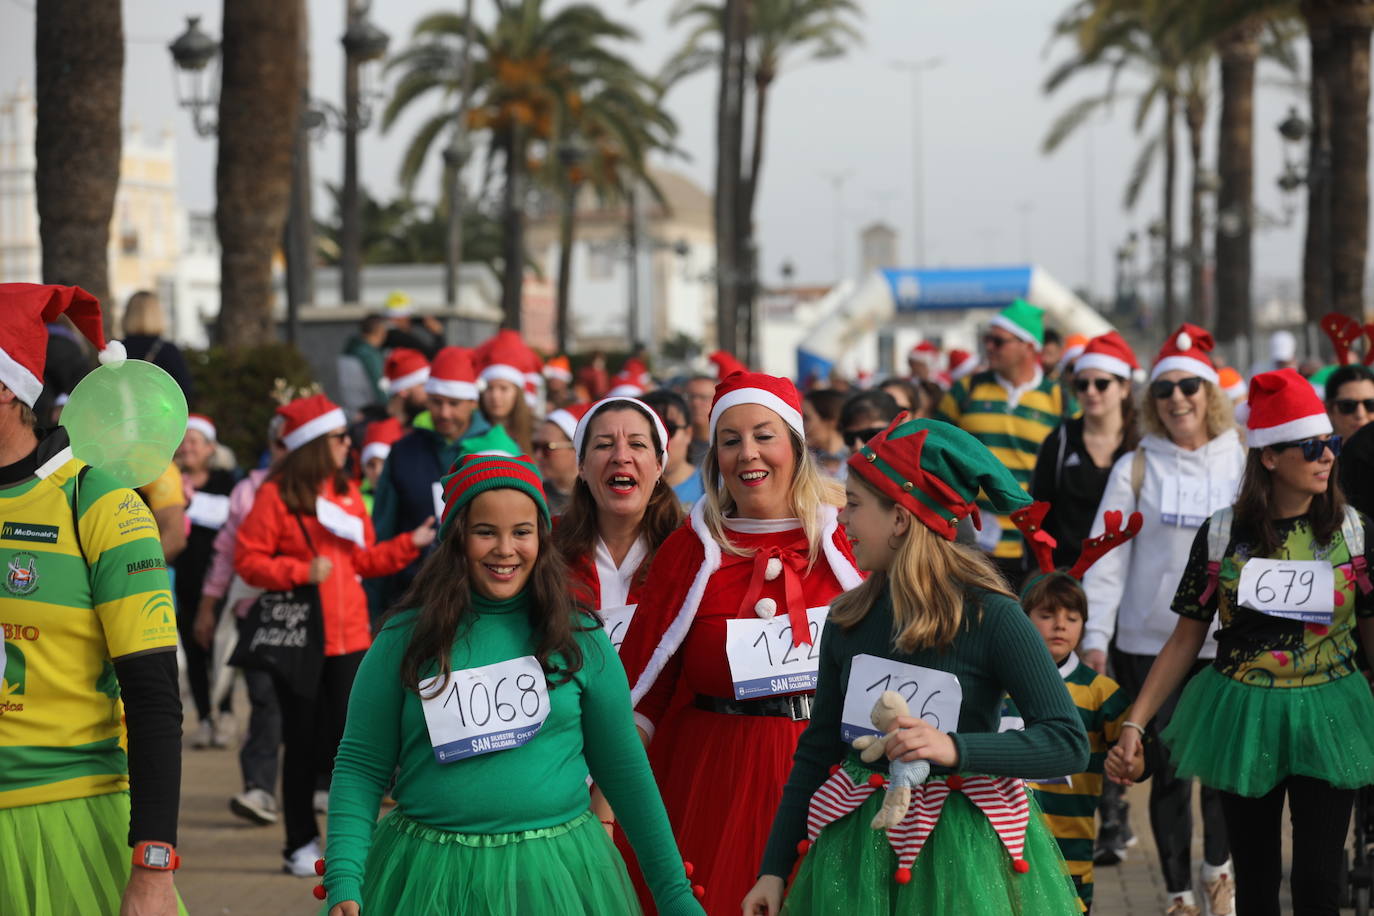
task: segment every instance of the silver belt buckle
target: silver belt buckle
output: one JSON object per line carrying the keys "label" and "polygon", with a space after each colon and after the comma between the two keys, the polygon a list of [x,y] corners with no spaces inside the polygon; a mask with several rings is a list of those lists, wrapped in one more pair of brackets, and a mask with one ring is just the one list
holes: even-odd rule
{"label": "silver belt buckle", "polygon": [[812,699],[811,695],[802,694],[788,697],[790,712],[790,717],[792,721],[808,721],[811,717]]}

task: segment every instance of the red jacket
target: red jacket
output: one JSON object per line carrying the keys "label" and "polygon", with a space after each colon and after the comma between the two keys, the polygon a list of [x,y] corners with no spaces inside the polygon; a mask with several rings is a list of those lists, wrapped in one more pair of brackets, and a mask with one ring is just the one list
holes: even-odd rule
{"label": "red jacket", "polygon": [[283,590],[310,583],[311,558],[318,555],[332,560],[333,568],[328,578],[319,584],[324,624],[325,656],[336,656],[365,650],[371,645],[371,630],[366,597],[359,580],[390,575],[402,570],[419,555],[409,531],[378,544],[358,486],[350,481],[347,495],[334,494],[332,484],[326,483],[319,494],[362,522],[364,548],[327,530],[313,514],[301,518],[315,549],[311,550],[295,518],[285,507],[277,482],[269,481],[259,489],[252,509],[238,530],[234,569],[250,585],[269,590]]}

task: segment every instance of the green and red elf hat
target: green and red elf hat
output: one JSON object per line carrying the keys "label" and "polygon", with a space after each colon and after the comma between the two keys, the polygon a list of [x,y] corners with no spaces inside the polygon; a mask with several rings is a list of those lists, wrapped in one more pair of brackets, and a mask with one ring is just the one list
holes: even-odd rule
{"label": "green and red elf hat", "polygon": [[532,459],[527,456],[512,457],[476,454],[463,457],[441,480],[444,496],[444,509],[437,536],[441,539],[448,534],[452,521],[460,509],[482,493],[497,489],[513,489],[521,491],[532,499],[546,522],[550,522],[550,514],[545,497],[540,476]]}
{"label": "green and red elf hat", "polygon": [[937,420],[911,419],[903,412],[881,433],[847,459],[850,470],[894,502],[907,509],[932,531],[948,540],[954,540],[959,519],[972,514],[977,525],[975,501],[981,488],[997,513],[1010,514],[1033,503],[1025,491],[1008,470],[980,441],[958,427]]}

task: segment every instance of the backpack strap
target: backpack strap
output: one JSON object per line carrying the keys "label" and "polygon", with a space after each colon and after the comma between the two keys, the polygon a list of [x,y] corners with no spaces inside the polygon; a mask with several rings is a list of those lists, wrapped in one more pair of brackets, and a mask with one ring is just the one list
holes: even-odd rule
{"label": "backpack strap", "polygon": [[1346,504],[1341,527],[1341,533],[1350,556],[1350,562],[1355,574],[1356,581],[1362,593],[1368,595],[1374,588],[1374,583],[1371,583],[1365,551],[1364,527],[1357,510]]}
{"label": "backpack strap", "polygon": [[1055,468],[1055,493],[1058,494],[1062,485],[1062,474],[1066,456],[1067,442],[1067,434],[1066,423],[1060,423],[1059,430],[1057,456]]}
{"label": "backpack strap", "polygon": [[1208,543],[1207,583],[1199,598],[1199,605],[1204,605],[1212,597],[1218,586],[1220,569],[1230,538],[1234,513],[1232,507],[1226,507],[1214,514],[1209,520]]}
{"label": "backpack strap", "polygon": [[79,552],[89,568],[89,563],[83,544],[79,527],[79,505],[81,484],[90,469],[90,465],[83,465],[76,475],[73,488],[73,495],[71,510],[74,535]]}

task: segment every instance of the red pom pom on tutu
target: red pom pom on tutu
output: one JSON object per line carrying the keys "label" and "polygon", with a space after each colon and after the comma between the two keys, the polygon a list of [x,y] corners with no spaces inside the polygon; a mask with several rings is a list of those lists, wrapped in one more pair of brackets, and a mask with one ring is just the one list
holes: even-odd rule
{"label": "red pom pom on tutu", "polygon": [[319,900],[325,900],[327,896],[327,891],[323,885],[318,885],[313,888],[313,896]]}
{"label": "red pom pom on tutu", "polygon": [[325,860],[322,858],[318,858],[315,864],[315,871],[318,876],[323,876],[325,873]]}
{"label": "red pom pom on tutu", "polygon": [[911,879],[911,873],[910,868],[902,867],[897,869],[894,875],[894,880],[899,884],[905,885],[909,883]]}
{"label": "red pom pom on tutu", "polygon": [[692,893],[695,898],[699,900],[704,898],[705,891],[703,886],[695,883],[691,888]]}
{"label": "red pom pom on tutu", "polygon": [[688,861],[684,861],[684,869],[686,877],[690,879],[694,873],[694,865]]}
{"label": "red pom pom on tutu", "polygon": [[962,777],[957,774],[954,774],[947,778],[947,785],[949,789],[957,791],[962,789],[964,784]]}
{"label": "red pom pom on tutu", "polygon": [[829,768],[829,775],[833,776],[836,773],[842,768],[839,764],[835,764]]}
{"label": "red pom pom on tutu", "polygon": [[1028,862],[1021,858],[1013,859],[1013,869],[1015,872],[1023,874],[1028,872],[1030,867]]}
{"label": "red pom pom on tutu", "polygon": [[812,845],[810,839],[804,839],[797,844],[797,851],[799,855],[803,856],[807,854]]}
{"label": "red pom pom on tutu", "polygon": [[873,773],[868,777],[867,784],[871,787],[875,788],[880,787],[884,784],[884,778],[881,774]]}

